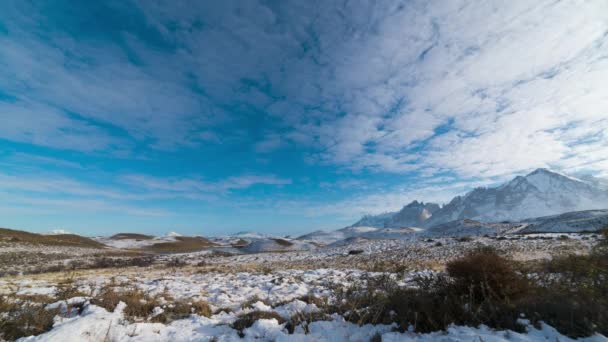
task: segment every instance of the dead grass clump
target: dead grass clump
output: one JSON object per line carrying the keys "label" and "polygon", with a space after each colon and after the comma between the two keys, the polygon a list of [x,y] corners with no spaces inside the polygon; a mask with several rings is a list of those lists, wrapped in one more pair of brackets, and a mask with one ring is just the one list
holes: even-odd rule
{"label": "dead grass clump", "polygon": [[285,323],[285,319],[284,319],[277,313],[273,311],[255,311],[239,316],[237,319],[232,325],[233,328],[238,331],[240,336],[244,337],[243,331],[248,328],[252,326],[255,322],[261,319],[273,319],[277,320],[279,324]]}
{"label": "dead grass clump", "polygon": [[305,334],[310,333],[309,327],[310,323],[318,321],[326,321],[331,319],[326,313],[319,311],[315,312],[306,313],[302,312],[298,312],[291,316],[287,322],[285,328],[290,334],[294,333],[297,327],[301,327]]}
{"label": "dead grass clump", "polygon": [[210,306],[206,301],[202,300],[199,300],[192,302],[192,312],[200,316],[209,317],[212,315],[212,311]]}
{"label": "dead grass clump", "polygon": [[172,321],[186,318],[193,314],[196,314],[200,316],[210,317],[212,313],[209,304],[202,300],[191,302],[180,300],[163,307],[163,313],[157,315],[151,318],[152,322],[162,323],[166,324],[172,322]]}
{"label": "dead grass clump", "polygon": [[9,303],[5,297],[0,300],[0,311],[1,315],[0,324],[0,340],[6,340],[10,341],[18,339],[25,336],[38,335],[50,330],[53,325],[54,316],[58,313],[58,310],[46,310],[45,305],[34,303],[21,303],[17,305]]}
{"label": "dead grass clump", "polygon": [[91,304],[102,307],[108,311],[113,312],[123,297],[120,293],[115,290],[114,286],[107,285],[102,288],[97,296],[93,297],[90,301]]}
{"label": "dead grass clump", "polygon": [[328,303],[328,298],[326,297],[319,297],[315,296],[312,294],[307,294],[309,295],[298,297],[297,299],[304,302],[308,304],[313,304],[319,308],[327,307]]}
{"label": "dead grass clump", "polygon": [[138,288],[133,288],[122,294],[120,300],[124,302],[126,306],[123,312],[124,316],[130,321],[134,322],[135,321],[147,320],[153,313],[155,307],[159,306],[157,299],[148,295]]}
{"label": "dead grass clump", "polygon": [[262,299],[257,296],[254,296],[249,299],[241,304],[241,309],[243,309],[252,308],[253,304],[258,303],[256,302],[261,302],[266,305],[269,306],[271,306],[271,302],[267,299]]}

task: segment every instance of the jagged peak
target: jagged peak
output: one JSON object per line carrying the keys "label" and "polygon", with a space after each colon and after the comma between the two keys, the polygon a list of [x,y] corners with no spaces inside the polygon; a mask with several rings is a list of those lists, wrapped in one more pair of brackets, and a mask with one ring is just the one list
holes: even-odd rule
{"label": "jagged peak", "polygon": [[558,177],[565,178],[576,181],[583,182],[582,180],[568,175],[558,171],[546,168],[537,168],[537,169],[531,172],[524,177],[527,178],[533,176],[544,175],[552,177]]}

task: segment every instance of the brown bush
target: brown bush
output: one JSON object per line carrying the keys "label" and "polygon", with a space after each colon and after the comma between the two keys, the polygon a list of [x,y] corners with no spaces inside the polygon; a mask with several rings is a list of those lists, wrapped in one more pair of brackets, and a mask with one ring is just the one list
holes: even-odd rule
{"label": "brown bush", "polygon": [[197,300],[199,301],[194,301],[192,304],[192,308],[194,313],[200,316],[209,317],[212,315],[212,311],[210,306],[207,302],[202,300]]}
{"label": "brown bush", "polygon": [[453,279],[451,291],[456,295],[469,296],[469,299],[479,302],[484,300],[495,299],[512,301],[527,293],[529,289],[528,281],[514,270],[512,266],[513,262],[504,258],[499,255],[492,249],[485,248],[474,251],[459,259],[449,262],[446,267],[447,273]]}

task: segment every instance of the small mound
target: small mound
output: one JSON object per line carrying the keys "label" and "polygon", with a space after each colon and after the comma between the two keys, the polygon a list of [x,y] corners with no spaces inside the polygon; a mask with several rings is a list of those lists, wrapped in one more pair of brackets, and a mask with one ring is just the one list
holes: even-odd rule
{"label": "small mound", "polygon": [[205,238],[201,237],[193,237],[178,236],[174,237],[175,241],[169,242],[164,242],[158,243],[148,246],[143,247],[144,250],[153,252],[162,253],[180,253],[193,252],[215,247],[218,247],[218,245]]}
{"label": "small mound", "polygon": [[154,238],[153,236],[143,234],[133,233],[119,233],[110,237],[109,239],[114,240],[126,240],[130,239],[139,240],[150,240]]}

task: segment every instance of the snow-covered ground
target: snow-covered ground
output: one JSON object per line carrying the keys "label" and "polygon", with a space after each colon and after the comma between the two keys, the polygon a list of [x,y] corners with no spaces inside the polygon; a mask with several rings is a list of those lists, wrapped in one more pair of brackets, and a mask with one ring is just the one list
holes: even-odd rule
{"label": "snow-covered ground", "polygon": [[[244,253],[233,255],[217,254],[210,250],[198,252],[155,256],[153,265],[148,267],[114,268],[86,270],[76,272],[0,278],[0,295],[30,296],[34,295],[57,296],[66,276],[73,276],[80,293],[68,302],[84,304],[82,312],[66,317],[56,316],[52,330],[37,336],[24,337],[22,341],[238,341],[367,341],[381,337],[383,341],[534,341],[538,340],[565,341],[571,340],[546,325],[539,327],[527,326],[528,332],[497,331],[484,327],[453,326],[446,331],[423,334],[396,331],[392,325],[356,325],[335,314],[305,326],[297,326],[292,334],[284,323],[274,319],[260,319],[240,333],[232,324],[242,315],[256,311],[274,311],[284,320],[299,314],[309,315],[322,309],[317,302],[305,299],[312,297],[328,303],[336,298],[335,289],[349,287],[361,280],[390,273],[399,286],[411,286],[413,277],[437,272],[445,262],[481,246],[493,246],[502,254],[518,260],[542,259],[565,253],[587,253],[601,237],[597,234],[558,234],[546,233],[498,237],[476,237],[465,239],[446,237],[435,238],[377,239],[358,238],[346,243],[278,253]],[[119,304],[112,313],[89,302],[107,284],[117,284],[118,288],[136,287],[148,295],[161,299],[154,312],[160,314],[176,300],[208,302],[213,313],[210,317],[193,315],[166,324],[128,320],[124,313],[126,303]],[[252,240],[254,246],[271,241],[286,248],[310,243],[306,241],[259,237]],[[70,249],[55,247],[51,252],[70,256]],[[84,258],[87,250],[74,250],[73,259]],[[584,341],[608,341],[604,336],[591,336]],[[390,270],[394,265],[406,265],[406,272]],[[187,266],[166,266],[176,258]],[[66,306],[59,301],[46,306],[50,309]],[[28,249],[13,247],[13,252],[25,253]],[[285,241],[296,242],[288,247]],[[39,248],[34,253],[41,253],[43,249]]]}
{"label": "snow-covered ground", "polygon": [[[218,315],[208,318],[195,315],[188,319],[175,321],[168,325],[157,323],[146,323],[124,324],[122,318],[124,305],[120,305],[112,314],[102,308],[88,305],[81,316],[56,323],[55,328],[46,334],[20,339],[20,341],[126,341],[258,341],[369,341],[380,336],[382,341],[444,341],[457,342],[480,341],[496,342],[503,341],[521,342],[528,341],[557,341],[564,342],[573,340],[561,334],[551,327],[543,324],[540,330],[528,325],[526,334],[512,331],[496,331],[483,326],[477,328],[457,326],[451,326],[447,331],[424,334],[393,332],[391,325],[368,325],[360,326],[345,321],[337,315],[330,321],[319,321],[309,324],[307,333],[300,329],[291,334],[286,331],[285,324],[281,324],[275,319],[261,319],[243,331],[245,337],[241,338],[236,330],[227,325],[232,319],[227,315]],[[604,336],[596,335],[578,341],[608,341]]]}
{"label": "snow-covered ground", "polygon": [[[87,297],[77,297],[71,302],[85,302],[83,313],[69,318],[56,317],[53,329],[41,335],[23,338],[19,341],[246,341],[369,341],[380,336],[383,341],[554,341],[571,341],[550,326],[544,325],[538,330],[529,324],[527,334],[510,331],[496,331],[482,326],[477,328],[453,326],[446,331],[422,334],[396,332],[393,325],[366,325],[360,326],[345,321],[341,316],[334,314],[326,320],[310,323],[305,331],[303,327],[296,327],[293,334],[288,333],[285,324],[273,319],[261,319],[243,331],[243,339],[231,325],[240,315],[254,311],[274,311],[286,320],[296,314],[316,312],[320,309],[316,305],[297,299],[310,295],[321,298],[333,296],[331,289],[334,284],[347,285],[363,277],[378,275],[357,270],[342,270],[317,269],[308,271],[298,270],[279,271],[265,274],[243,272],[239,273],[200,273],[182,270],[175,272],[156,270],[142,274],[127,273],[113,278],[113,282],[137,287],[152,295],[170,294],[175,299],[207,300],[215,313],[209,317],[195,315],[166,324],[142,322],[133,323],[126,320],[123,314],[126,304],[120,303],[112,313],[89,303]],[[41,294],[52,295],[56,288],[51,281],[30,281],[13,281],[12,286],[18,286],[19,294]],[[76,281],[82,291],[92,294],[110,281],[109,275],[92,273]],[[586,341],[608,341],[605,337],[597,335],[581,340]],[[406,285],[417,273],[408,273],[400,281]],[[253,298],[260,298],[245,307],[241,306]],[[62,306],[61,301],[47,306],[51,308]],[[6,288],[8,281],[0,281],[0,287]],[[160,313],[164,310],[161,304],[155,311]]]}

